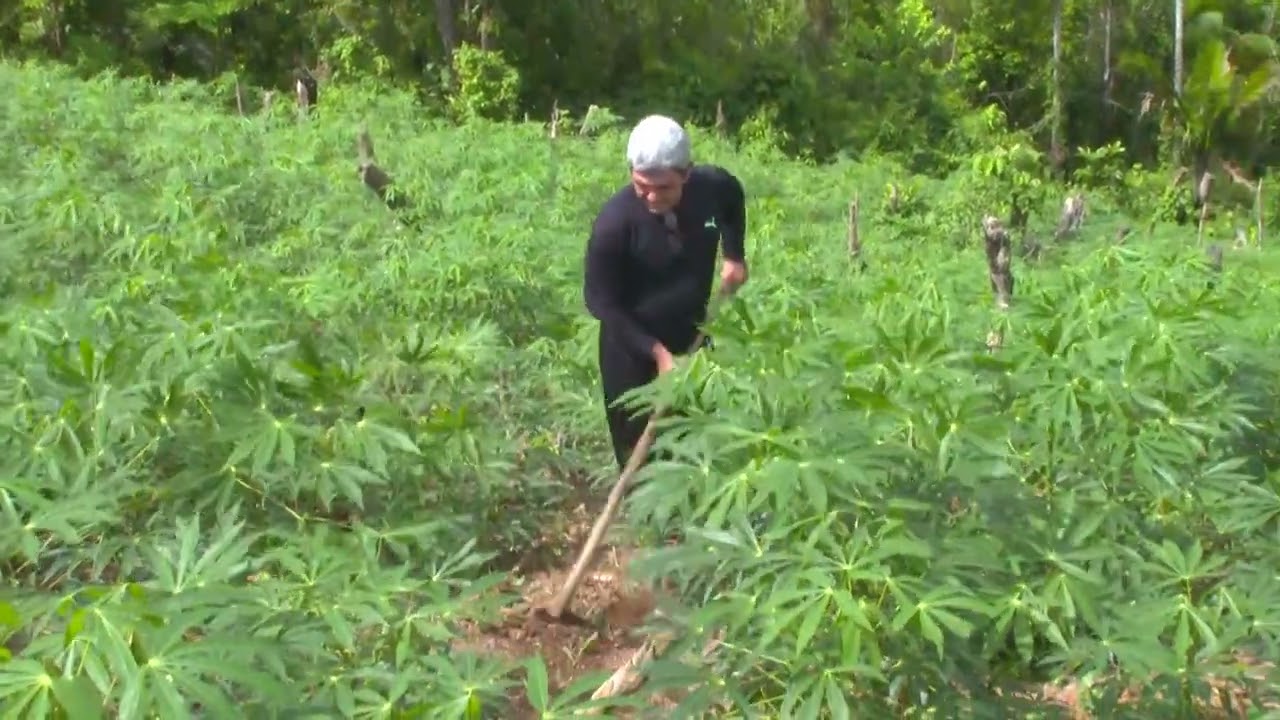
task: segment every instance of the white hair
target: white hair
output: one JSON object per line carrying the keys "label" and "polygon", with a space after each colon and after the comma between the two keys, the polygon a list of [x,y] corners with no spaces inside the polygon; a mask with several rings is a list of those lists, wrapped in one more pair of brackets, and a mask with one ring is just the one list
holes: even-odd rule
{"label": "white hair", "polygon": [[632,170],[643,172],[666,170],[682,170],[690,166],[692,157],[689,137],[679,123],[668,117],[660,115],[650,115],[639,122],[631,132],[627,147],[627,158]]}

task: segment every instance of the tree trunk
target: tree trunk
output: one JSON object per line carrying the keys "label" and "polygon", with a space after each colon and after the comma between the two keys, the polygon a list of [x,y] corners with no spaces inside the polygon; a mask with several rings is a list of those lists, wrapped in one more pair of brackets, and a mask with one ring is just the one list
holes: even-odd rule
{"label": "tree trunk", "polygon": [[1065,152],[1062,139],[1064,124],[1063,112],[1064,108],[1062,74],[1062,43],[1064,0],[1055,0],[1052,25],[1052,61],[1051,74],[1052,78],[1051,97],[1051,129],[1050,152],[1054,167],[1055,174],[1060,174],[1065,168]]}
{"label": "tree trunk", "polygon": [[1184,22],[1185,4],[1184,0],[1174,0],[1174,51],[1173,80],[1175,96],[1181,97],[1184,77]]}
{"label": "tree trunk", "polygon": [[454,0],[434,0],[435,18],[446,61],[451,68],[453,57],[458,45],[458,30]]}

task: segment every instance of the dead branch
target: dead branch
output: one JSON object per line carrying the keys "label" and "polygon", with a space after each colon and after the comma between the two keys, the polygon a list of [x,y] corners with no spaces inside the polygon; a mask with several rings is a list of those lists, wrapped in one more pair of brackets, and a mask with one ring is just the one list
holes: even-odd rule
{"label": "dead branch", "polygon": [[[642,667],[664,652],[673,638],[669,633],[661,633],[649,639],[600,686],[592,695],[592,699],[596,700],[628,694],[639,688],[643,681]],[[592,709],[591,714],[598,714],[598,709]]]}
{"label": "dead branch", "polygon": [[719,135],[724,136],[728,134],[728,126],[727,119],[724,112],[722,99],[717,101],[716,109],[715,130]]}
{"label": "dead branch", "polygon": [[[625,695],[636,691],[644,683],[643,666],[664,653],[674,638],[671,633],[664,632],[647,639],[592,695],[593,700]],[[722,633],[718,633],[704,645],[700,658],[706,662],[720,646]],[[585,714],[599,715],[599,709],[595,708]]]}
{"label": "dead branch", "polygon": [[1255,184],[1247,178],[1241,170],[1233,163],[1229,161],[1223,161],[1221,164],[1224,170],[1232,181],[1252,191],[1255,189]]}
{"label": "dead branch", "polygon": [[1065,198],[1061,215],[1054,234],[1054,239],[1059,240],[1078,231],[1082,226],[1085,214],[1085,204],[1083,195],[1077,193],[1070,195]]}
{"label": "dead branch", "polygon": [[404,196],[398,193],[391,187],[393,183],[392,178],[377,165],[373,142],[366,128],[362,128],[357,139],[358,163],[358,173],[362,182],[371,190],[393,211],[400,211],[409,207],[409,202]]}
{"label": "dead branch", "polygon": [[237,78],[234,85],[234,90],[237,112],[242,118],[245,114],[243,88],[239,79]]}

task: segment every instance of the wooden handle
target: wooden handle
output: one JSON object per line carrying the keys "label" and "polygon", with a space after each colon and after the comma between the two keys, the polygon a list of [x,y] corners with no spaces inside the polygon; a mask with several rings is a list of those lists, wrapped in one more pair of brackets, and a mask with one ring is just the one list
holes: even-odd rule
{"label": "wooden handle", "polygon": [[[596,520],[586,542],[560,591],[556,595],[547,609],[548,614],[558,619],[571,601],[586,572],[589,563],[619,508],[632,479],[644,463],[655,439],[657,422],[665,415],[667,407],[658,407],[651,416],[644,431],[633,450],[618,479],[611,490],[605,506]],[[715,297],[707,314],[708,320],[713,317],[719,305],[730,293],[723,290]],[[696,352],[706,340],[706,333],[700,330],[689,350],[689,354]]]}

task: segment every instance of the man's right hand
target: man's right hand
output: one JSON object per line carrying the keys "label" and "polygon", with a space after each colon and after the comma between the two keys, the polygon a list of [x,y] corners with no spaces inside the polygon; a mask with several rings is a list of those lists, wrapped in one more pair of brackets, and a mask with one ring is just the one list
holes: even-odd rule
{"label": "man's right hand", "polygon": [[655,343],[653,350],[653,357],[657,365],[658,374],[663,374],[672,370],[675,366],[675,362],[674,358],[668,349],[661,343]]}

